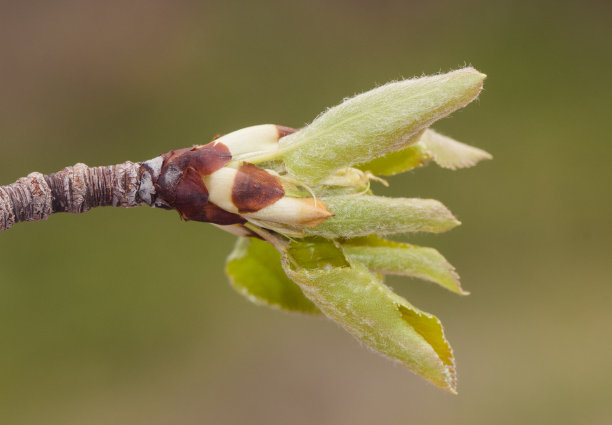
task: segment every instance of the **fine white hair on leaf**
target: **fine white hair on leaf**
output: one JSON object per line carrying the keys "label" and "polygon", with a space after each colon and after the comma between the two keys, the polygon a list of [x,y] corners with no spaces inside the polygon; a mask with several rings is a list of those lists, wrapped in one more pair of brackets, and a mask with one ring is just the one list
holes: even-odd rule
{"label": "fine white hair on leaf", "polygon": [[461,224],[444,205],[437,200],[412,198],[392,198],[366,195],[360,196],[352,196],[348,195],[322,198],[330,212],[335,214],[313,229],[304,229],[308,234],[330,238],[348,238],[373,234],[381,235],[414,232],[443,232]]}
{"label": "fine white hair on leaf", "polygon": [[454,357],[439,320],[434,316],[418,309],[396,294],[375,275],[359,264],[353,264],[349,267],[333,267],[310,269],[299,267],[290,267],[289,255],[284,255],[283,267],[288,276],[299,285],[305,295],[326,315],[337,322],[353,336],[378,352],[400,362],[425,378],[449,392],[456,392],[456,377]]}
{"label": "fine white hair on leaf", "polygon": [[337,169],[366,162],[392,151],[401,149],[414,140],[412,136],[441,118],[466,105],[476,98],[481,90],[485,75],[472,68],[464,68],[450,73],[390,83],[353,97],[328,110],[303,129],[281,139],[279,151],[289,172],[307,183],[314,183],[330,175]]}

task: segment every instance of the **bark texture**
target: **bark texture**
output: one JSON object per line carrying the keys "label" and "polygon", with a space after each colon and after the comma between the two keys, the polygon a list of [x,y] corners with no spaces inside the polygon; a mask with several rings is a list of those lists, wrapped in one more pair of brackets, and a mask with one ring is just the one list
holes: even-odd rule
{"label": "bark texture", "polygon": [[143,163],[125,162],[114,166],[92,167],[79,163],[53,174],[45,175],[35,172],[8,185],[0,187],[0,231],[8,230],[16,222],[45,220],[54,212],[82,213],[99,206],[132,207],[143,205],[157,206],[157,200],[154,183],[158,177],[163,160],[159,157]]}

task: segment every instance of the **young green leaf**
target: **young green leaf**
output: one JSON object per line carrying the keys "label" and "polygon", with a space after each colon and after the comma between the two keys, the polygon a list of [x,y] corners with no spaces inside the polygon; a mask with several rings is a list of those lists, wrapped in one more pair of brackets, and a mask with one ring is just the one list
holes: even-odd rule
{"label": "young green leaf", "polygon": [[317,307],[307,298],[303,294],[300,288],[286,276],[281,266],[279,253],[272,245],[258,239],[240,237],[226,262],[226,272],[233,287],[252,302],[280,309],[305,313],[315,314],[319,313]]}
{"label": "young green leaf", "polygon": [[327,218],[324,222],[313,228],[304,228],[305,233],[330,238],[347,238],[377,234],[381,235],[423,231],[436,233],[449,230],[460,223],[444,205],[438,201],[429,199],[405,198],[393,198],[364,195],[360,196],[348,195],[322,198],[329,210],[335,216]]}
{"label": "young green leaf", "polygon": [[414,143],[400,150],[391,152],[364,164],[359,164],[357,168],[364,171],[369,171],[373,174],[389,176],[405,172],[424,165],[432,160],[442,167],[454,170],[460,168],[465,168],[473,166],[480,161],[493,158],[490,154],[483,150],[457,141],[449,137],[440,134],[431,129],[426,129],[425,131],[417,135]]}
{"label": "young green leaf", "polygon": [[387,240],[373,235],[368,237],[350,239],[341,243],[345,254],[350,260],[364,265],[372,271],[385,274],[392,274],[416,277],[436,283],[453,292],[464,295],[469,294],[461,288],[458,276],[453,266],[435,249]]}
{"label": "young green leaf", "polygon": [[346,100],[341,104],[328,110],[303,129],[281,139],[278,153],[282,156],[288,171],[294,176],[307,183],[314,184],[341,168],[366,162],[392,151],[399,150],[414,141],[413,136],[439,119],[466,105],[476,98],[481,90],[485,75],[472,68],[464,68],[450,73],[390,83]]}
{"label": "young green leaf", "polygon": [[347,264],[342,251],[330,241],[320,239],[315,241],[295,242],[283,257],[283,266],[288,276],[301,287],[305,295],[313,301],[325,315],[337,322],[358,339],[380,353],[398,361],[433,383],[450,392],[456,392],[455,366],[452,350],[445,338],[441,324],[437,318],[417,309],[401,297],[395,294],[375,275],[359,263]]}
{"label": "young green leaf", "polygon": [[483,150],[457,141],[449,137],[428,129],[424,134],[420,141],[424,144],[426,150],[432,158],[439,166],[453,170],[471,167],[483,160],[492,159],[492,155]]}
{"label": "young green leaf", "polygon": [[389,152],[382,156],[374,159],[366,163],[354,166],[361,171],[368,171],[375,175],[386,176],[390,176],[402,173],[427,164],[431,157],[424,144],[420,142],[423,135],[428,129],[419,133],[411,139],[412,143],[400,150]]}

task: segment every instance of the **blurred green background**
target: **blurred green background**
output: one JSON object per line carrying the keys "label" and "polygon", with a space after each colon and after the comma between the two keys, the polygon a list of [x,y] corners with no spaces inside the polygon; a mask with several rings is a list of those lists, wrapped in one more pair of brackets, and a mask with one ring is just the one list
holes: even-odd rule
{"label": "blurred green background", "polygon": [[0,183],[7,184],[33,170],[50,173],[77,162],[97,165],[144,160],[173,148],[205,143],[215,135],[261,122],[301,126],[341,99],[392,79],[448,71],[469,63],[490,76],[479,101],[434,126],[438,130],[491,152],[496,159],[456,173],[431,166],[390,180],[393,187],[376,193],[439,198],[465,223],[448,234],[410,236],[408,240],[436,247],[456,266],[470,295],[462,298],[417,280],[390,279],[388,283],[418,307],[437,315],[444,324],[458,361],[459,396],[451,396],[363,347],[330,321],[273,311],[250,304],[227,285],[222,265],[234,238],[207,224],[180,222],[176,213],[149,209],[99,209],[80,216],[58,215],[42,223],[20,224],[0,236],[0,424],[271,424],[612,424],[612,311],[612,225],[610,114],[611,110],[612,8],[608,1],[326,1],[196,2],[163,0],[107,1],[7,1],[0,4]]}

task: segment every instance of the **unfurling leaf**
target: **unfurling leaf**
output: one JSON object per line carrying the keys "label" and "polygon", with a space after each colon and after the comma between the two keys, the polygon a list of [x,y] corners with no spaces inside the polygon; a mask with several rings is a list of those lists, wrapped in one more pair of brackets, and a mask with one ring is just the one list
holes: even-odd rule
{"label": "unfurling leaf", "polygon": [[429,199],[405,198],[392,198],[376,196],[358,196],[349,195],[345,196],[328,197],[323,199],[329,210],[334,215],[316,227],[304,230],[309,234],[331,238],[347,238],[377,234],[384,235],[411,232],[443,232],[461,224],[444,205],[438,201]]}
{"label": "unfurling leaf", "polygon": [[415,136],[414,142],[401,150],[390,152],[369,162],[356,166],[362,170],[377,175],[389,176],[405,172],[424,165],[432,160],[442,167],[454,170],[460,168],[466,168],[476,165],[479,161],[493,158],[490,154],[483,150],[460,142],[436,132],[430,128]]}
{"label": "unfurling leaf", "polygon": [[430,130],[424,130],[413,137],[407,147],[396,151],[389,152],[364,164],[355,165],[359,170],[368,171],[375,175],[386,176],[390,176],[406,172],[415,168],[423,166],[432,158],[425,148],[424,144],[420,142],[423,134]]}
{"label": "unfurling leaf", "polygon": [[341,168],[366,162],[392,151],[402,149],[415,140],[412,137],[439,119],[466,105],[476,98],[481,90],[485,75],[472,68],[466,68],[444,74],[390,83],[346,100],[341,104],[328,110],[303,129],[281,139],[279,151],[288,170],[292,175],[306,183],[313,184]]}
{"label": "unfurling leaf", "polygon": [[483,150],[457,141],[447,136],[441,134],[429,129],[424,134],[421,140],[430,156],[439,166],[453,170],[471,167],[483,160],[492,159],[492,155]]}
{"label": "unfurling leaf", "polygon": [[441,324],[437,318],[417,309],[401,297],[394,293],[374,274],[361,264],[347,262],[341,250],[333,242],[318,238],[292,243],[290,248],[283,257],[283,266],[288,276],[300,286],[306,296],[314,302],[325,315],[337,322],[351,334],[378,352],[398,361],[445,390],[455,393],[455,368],[452,350],[445,338]]}
{"label": "unfurling leaf", "polygon": [[461,288],[458,276],[453,266],[435,249],[387,240],[373,235],[368,237],[350,239],[343,242],[342,246],[346,256],[352,261],[360,263],[377,273],[401,275],[416,277],[436,283],[453,292],[464,295],[469,294]]}
{"label": "unfurling leaf", "polygon": [[320,312],[316,306],[307,298],[303,294],[299,286],[287,277],[280,264],[280,256],[277,250],[269,244],[258,239],[244,238],[240,237],[237,241],[233,251],[227,259],[226,272],[230,279],[232,286],[240,293],[254,303],[291,311],[315,314]]}

